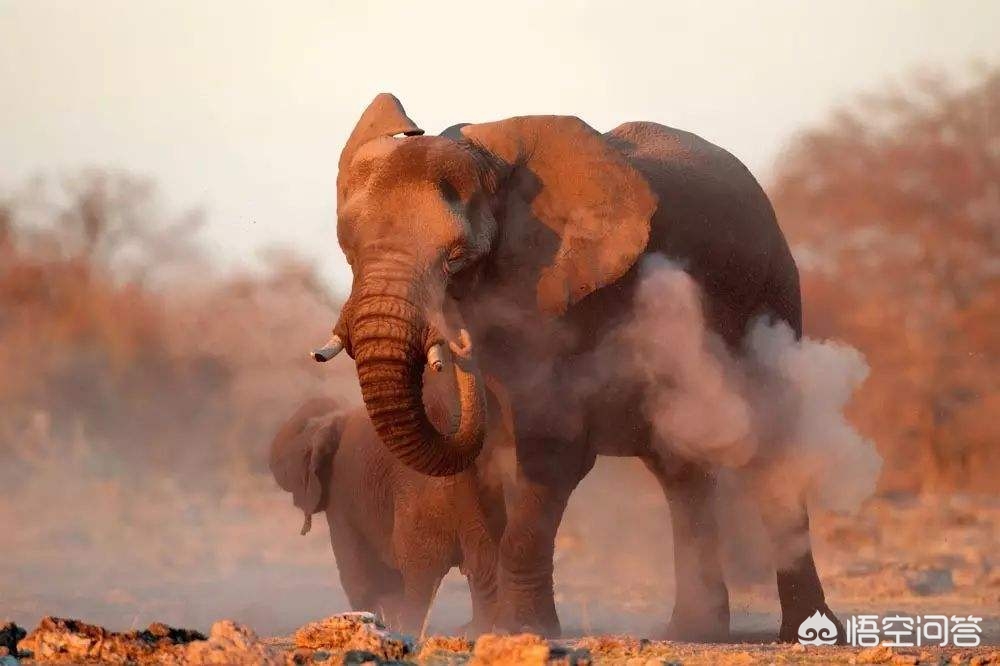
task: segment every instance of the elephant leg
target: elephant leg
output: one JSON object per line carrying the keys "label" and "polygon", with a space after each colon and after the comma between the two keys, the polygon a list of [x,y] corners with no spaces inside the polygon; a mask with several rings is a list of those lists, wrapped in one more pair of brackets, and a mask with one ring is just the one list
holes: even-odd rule
{"label": "elephant leg", "polygon": [[492,631],[496,619],[497,603],[497,561],[494,557],[494,564],[491,572],[485,569],[468,574],[468,581],[472,603],[472,619],[465,628],[465,634],[474,637]]}
{"label": "elephant leg", "polygon": [[789,507],[779,508],[772,506],[762,507],[762,517],[774,549],[777,572],[777,585],[782,618],[779,633],[779,641],[792,642],[797,641],[799,625],[808,617],[818,611],[826,615],[837,628],[839,641],[845,641],[844,627],[827,605],[811,549],[808,512],[803,500]]}
{"label": "elephant leg", "polygon": [[353,611],[372,611],[387,620],[397,614],[403,587],[400,573],[384,565],[378,555],[361,533],[346,521],[334,516],[328,516],[331,540],[342,586]]}
{"label": "elephant leg", "polygon": [[497,596],[498,541],[490,531],[485,514],[482,510],[478,496],[467,497],[467,504],[471,514],[463,525],[459,535],[462,558],[460,569],[467,578],[471,595],[473,617],[464,632],[470,635],[477,635],[491,631],[496,618]]}
{"label": "elephant leg", "polygon": [[714,508],[715,480],[712,474],[694,464],[658,457],[642,459],[659,481],[668,501],[672,525],[676,595],[673,612],[665,636],[671,640],[706,642],[722,642],[728,640],[730,627],[729,597],[719,557],[718,531]]}
{"label": "elephant leg", "polygon": [[513,633],[528,631],[551,637],[559,637],[561,630],[555,606],[553,582],[555,537],[571,492],[591,469],[596,456],[579,443],[533,439],[519,436],[517,441],[518,459],[518,476],[516,497],[508,512],[508,520],[500,545],[498,629]]}
{"label": "elephant leg", "polygon": [[433,493],[418,493],[397,497],[392,544],[402,574],[403,592],[397,623],[393,625],[393,629],[417,636],[422,635],[431,604],[442,580],[457,560],[457,545],[453,517],[447,512],[440,512]]}
{"label": "elephant leg", "polygon": [[438,567],[404,568],[403,575],[403,595],[399,615],[399,621],[391,627],[398,631],[422,638],[430,608],[439,586],[447,571],[447,566],[443,571]]}

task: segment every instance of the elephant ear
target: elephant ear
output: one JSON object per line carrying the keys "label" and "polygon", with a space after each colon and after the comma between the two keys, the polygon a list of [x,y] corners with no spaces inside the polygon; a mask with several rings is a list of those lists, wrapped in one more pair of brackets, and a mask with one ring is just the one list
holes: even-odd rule
{"label": "elephant ear", "polygon": [[540,311],[557,317],[590,293],[619,279],[635,262],[647,245],[651,219],[658,201],[643,176],[595,130],[576,117],[530,116],[461,127],[462,136],[509,166],[498,193],[502,198],[501,235],[495,257],[503,266],[500,273],[523,276],[525,272],[535,276],[535,301]]}
{"label": "elephant ear", "polygon": [[341,154],[338,167],[338,206],[346,196],[346,179],[348,168],[360,147],[375,139],[389,137],[399,134],[410,136],[423,135],[424,131],[417,126],[406,114],[399,100],[391,93],[381,93],[376,96],[363,113],[347,141]]}
{"label": "elephant ear", "polygon": [[327,499],[332,460],[339,444],[345,417],[339,410],[336,402],[326,399],[314,399],[304,403],[282,427],[271,443],[270,458],[270,469],[279,486],[292,494],[293,504],[303,511],[305,518],[302,534],[309,532],[312,514],[322,510]]}

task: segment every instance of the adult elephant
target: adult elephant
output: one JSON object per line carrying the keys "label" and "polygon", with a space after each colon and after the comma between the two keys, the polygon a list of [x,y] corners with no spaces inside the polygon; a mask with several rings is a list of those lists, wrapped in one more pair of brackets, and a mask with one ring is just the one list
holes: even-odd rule
{"label": "adult elephant", "polygon": [[[314,354],[325,361],[344,348],[355,359],[364,402],[382,442],[404,463],[428,475],[451,475],[471,465],[483,442],[484,401],[479,368],[503,381],[513,404],[519,485],[500,547],[500,627],[514,632],[529,629],[553,636],[561,632],[553,600],[553,542],[570,493],[602,454],[640,456],[659,479],[669,501],[675,535],[677,596],[667,635],[687,639],[716,639],[728,636],[729,604],[718,558],[711,471],[651,444],[651,427],[639,408],[638,385],[580,391],[579,364],[610,329],[628,319],[643,257],[658,253],[679,261],[702,288],[706,322],[736,349],[752,318],[765,313],[802,332],[797,270],[766,195],[748,170],[729,153],[689,133],[646,122],[628,123],[602,135],[576,117],[532,116],[451,127],[440,136],[424,136],[393,95],[381,94],[366,109],[342,151],[337,181],[338,239],[354,274],[352,290],[327,345]],[[769,527],[778,552],[787,553],[776,575],[782,612],[781,639],[794,641],[799,623],[818,609],[830,616],[808,543],[808,519],[804,500]],[[454,371],[462,414],[452,432],[437,432],[426,416],[421,399],[421,375],[428,358],[435,365],[449,346],[456,356]]]}

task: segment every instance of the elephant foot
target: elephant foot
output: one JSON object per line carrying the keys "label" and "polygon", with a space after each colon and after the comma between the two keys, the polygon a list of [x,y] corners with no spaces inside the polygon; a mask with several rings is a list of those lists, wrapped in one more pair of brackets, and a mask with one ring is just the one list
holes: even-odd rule
{"label": "elephant foot", "polygon": [[547,638],[559,638],[561,634],[561,626],[553,602],[550,597],[549,603],[532,604],[529,600],[520,600],[520,603],[502,603],[496,624],[496,630],[501,633],[509,634],[532,633]]}
{"label": "elephant foot", "polygon": [[561,626],[558,618],[533,619],[529,618],[506,618],[501,617],[496,626],[496,632],[506,634],[522,634],[527,633],[536,634],[544,638],[557,639],[561,637]]}
{"label": "elephant foot", "polygon": [[829,623],[835,628],[836,645],[846,645],[846,633],[843,625],[825,602],[793,609],[783,609],[782,620],[778,636],[779,642],[798,642],[800,638],[800,628],[807,619],[814,617],[817,612],[826,619],[818,618],[802,629],[801,635],[808,639],[823,638],[833,638],[832,632],[829,631]]}
{"label": "elephant foot", "polygon": [[457,628],[457,635],[473,640],[480,636],[494,631],[494,623],[473,619]]}
{"label": "elephant foot", "polygon": [[687,605],[683,608],[675,608],[665,631],[666,640],[687,642],[714,643],[728,642],[730,637],[730,616],[728,603],[721,605],[716,604],[705,606]]}

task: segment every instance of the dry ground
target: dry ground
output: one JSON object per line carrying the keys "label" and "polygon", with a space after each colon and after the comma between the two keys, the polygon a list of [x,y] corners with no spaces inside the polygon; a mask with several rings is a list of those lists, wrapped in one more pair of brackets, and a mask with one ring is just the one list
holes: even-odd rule
{"label": "dry ground", "polygon": [[[206,631],[218,618],[230,618],[266,636],[287,636],[306,623],[347,610],[321,520],[310,536],[298,537],[298,515],[268,479],[250,476],[243,484],[196,494],[171,481],[96,474],[63,475],[57,468],[36,487],[60,488],[61,498],[35,496],[28,482],[8,489],[14,502],[0,503],[0,522],[5,528],[0,565],[0,615],[31,629],[43,615],[77,617],[121,632],[159,622]],[[557,600],[568,641],[555,647],[589,648],[592,660],[637,663],[663,659],[687,663],[824,662],[859,660],[859,648],[799,648],[768,644],[777,627],[777,605],[766,548],[752,516],[736,496],[730,498],[732,510],[723,512],[726,569],[732,586],[735,644],[712,647],[639,641],[654,636],[669,615],[673,593],[669,519],[659,490],[628,461],[602,461],[573,498],[557,545]],[[857,516],[815,515],[814,537],[817,559],[832,607],[839,613],[974,614],[983,617],[983,647],[979,651],[899,649],[895,655],[868,653],[865,658],[949,660],[955,655],[980,658],[1000,650],[1000,502],[995,498],[950,495],[872,499]],[[454,571],[445,581],[430,619],[430,633],[446,635],[469,618],[468,591]],[[609,634],[628,634],[629,640],[595,638]],[[291,646],[277,638],[265,644]]]}
{"label": "dry ground", "polygon": [[[833,647],[769,644],[736,644],[714,645],[653,641],[622,636],[594,636],[551,642],[530,634],[510,636],[485,635],[473,642],[458,637],[432,636],[421,640],[396,634],[381,627],[370,614],[352,613],[309,623],[287,637],[260,639],[253,630],[229,621],[216,622],[207,636],[155,624],[145,630],[117,633],[71,620],[45,617],[36,629],[18,643],[17,658],[6,656],[7,648],[0,646],[0,664],[85,663],[177,664],[261,664],[274,665],[314,663],[347,664],[568,664],[626,664],[634,666],[669,664],[866,663],[947,664],[1000,664],[1000,652],[990,645],[971,649],[942,648]],[[0,627],[0,642],[11,633],[12,626]]]}

